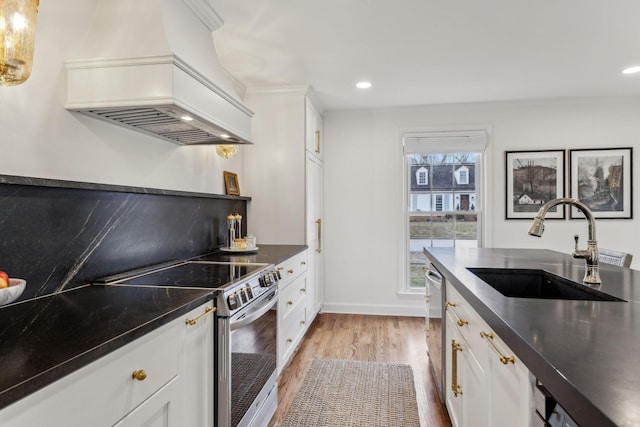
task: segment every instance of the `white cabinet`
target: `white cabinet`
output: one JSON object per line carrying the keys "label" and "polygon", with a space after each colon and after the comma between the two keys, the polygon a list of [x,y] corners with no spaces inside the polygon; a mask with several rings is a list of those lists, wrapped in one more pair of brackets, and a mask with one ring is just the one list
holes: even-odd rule
{"label": "white cabinet", "polygon": [[[211,405],[213,388],[206,389],[205,394],[193,384],[185,382],[188,378],[193,379],[193,369],[183,357],[187,355],[192,358],[195,353],[186,346],[190,332],[185,321],[198,316],[205,311],[203,306],[169,323],[3,409],[0,413],[3,427],[19,427],[45,425],[52,427],[85,426],[157,426],[214,425],[210,424],[184,424],[185,416],[191,416],[184,410],[192,410],[194,406],[193,399],[201,406],[205,400]],[[213,378],[213,363],[199,371],[198,375]],[[209,353],[213,354],[213,335],[201,337],[210,348]],[[199,321],[213,323],[213,316],[207,316]]]}
{"label": "white cabinet", "polygon": [[323,128],[323,120],[317,109],[314,106],[309,99],[306,99],[305,104],[305,149],[321,161],[324,153]]}
{"label": "white cabinet", "polygon": [[447,364],[446,383],[446,404],[455,427],[472,427],[529,426],[531,421],[534,381],[528,370],[506,345],[469,304],[450,284],[446,284],[446,334],[448,342],[445,351]]}
{"label": "white cabinet", "polygon": [[311,101],[312,93],[308,87],[294,87],[269,90],[248,90],[243,100],[253,112],[252,131],[256,145],[243,148],[243,192],[253,197],[248,207],[248,231],[256,235],[258,242],[277,244],[305,244],[309,246],[308,273],[307,289],[309,297],[306,316],[308,321],[312,321],[324,302],[324,254],[322,246],[323,230],[323,164],[324,142],[321,116]]}
{"label": "white cabinet", "polygon": [[283,262],[276,267],[283,277],[279,282],[278,315],[277,329],[278,374],[282,371],[291,358],[295,350],[301,341],[309,325],[307,321],[308,281],[308,267],[307,250]]}

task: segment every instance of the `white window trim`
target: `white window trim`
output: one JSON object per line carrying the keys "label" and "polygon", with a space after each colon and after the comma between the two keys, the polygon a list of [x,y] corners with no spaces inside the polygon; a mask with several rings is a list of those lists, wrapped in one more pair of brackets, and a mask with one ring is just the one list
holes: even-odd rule
{"label": "white window trim", "polygon": [[[491,141],[492,129],[491,125],[477,125],[465,126],[456,126],[436,127],[432,126],[405,128],[398,129],[397,156],[402,183],[402,204],[398,210],[398,216],[400,223],[404,224],[403,233],[398,240],[399,272],[396,295],[402,298],[408,298],[413,300],[424,299],[424,289],[410,289],[405,286],[408,277],[407,258],[409,251],[409,233],[406,221],[408,194],[408,163],[406,159],[404,143],[405,137],[439,133],[450,135],[454,133],[463,133],[469,129],[483,131],[486,136],[486,146],[477,167],[480,168],[478,174],[481,178],[481,182],[476,182],[475,204],[480,195],[481,205],[477,210],[478,220],[482,225],[482,235],[478,245],[482,247],[492,247],[493,237],[491,222],[487,219],[492,217],[493,191],[482,191],[492,188],[493,177],[492,170],[492,145]],[[452,151],[467,151],[458,149]]]}

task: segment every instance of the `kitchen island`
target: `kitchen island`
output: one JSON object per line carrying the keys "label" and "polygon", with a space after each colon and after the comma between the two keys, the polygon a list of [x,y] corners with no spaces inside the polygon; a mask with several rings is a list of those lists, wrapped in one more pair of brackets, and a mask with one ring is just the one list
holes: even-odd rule
{"label": "kitchen island", "polygon": [[575,259],[569,255],[547,250],[503,249],[425,248],[427,257],[446,279],[510,348],[536,378],[540,380],[562,407],[582,426],[640,426],[640,378],[637,360],[640,354],[640,272],[604,264],[600,265],[601,285],[598,290],[625,301],[586,301],[505,297],[471,272],[467,268],[541,269],[579,283],[584,276],[584,261]]}

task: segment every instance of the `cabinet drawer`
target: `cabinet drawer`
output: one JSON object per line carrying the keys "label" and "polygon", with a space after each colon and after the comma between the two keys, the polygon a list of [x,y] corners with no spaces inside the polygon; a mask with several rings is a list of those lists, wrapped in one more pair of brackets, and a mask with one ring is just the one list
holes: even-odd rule
{"label": "cabinet drawer", "polygon": [[280,289],[283,289],[295,280],[299,276],[307,270],[307,250],[290,258],[279,264],[276,268],[280,273],[282,278],[279,282]]}
{"label": "cabinet drawer", "polygon": [[278,341],[279,349],[282,355],[281,359],[284,366],[299,343],[304,334],[306,326],[306,309],[305,304],[298,304],[291,313],[282,319],[281,324],[279,337]]}
{"label": "cabinet drawer", "polygon": [[279,298],[281,314],[282,318],[287,317],[289,313],[293,311],[298,304],[305,299],[307,291],[306,282],[306,276],[300,276],[281,291]]}
{"label": "cabinet drawer", "polygon": [[[454,289],[452,285],[447,283],[446,292],[446,303],[445,303],[447,315],[451,317],[452,322],[470,346],[477,349],[486,347],[486,342],[480,332],[490,333],[489,327],[486,323],[460,294]],[[485,367],[486,361],[487,353],[481,352],[477,354],[479,362]]]}

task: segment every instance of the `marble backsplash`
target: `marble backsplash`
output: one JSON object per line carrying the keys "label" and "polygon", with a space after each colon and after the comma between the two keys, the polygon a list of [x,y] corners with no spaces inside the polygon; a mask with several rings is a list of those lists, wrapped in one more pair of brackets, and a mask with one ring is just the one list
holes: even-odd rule
{"label": "marble backsplash", "polygon": [[[163,262],[188,258],[209,252],[225,244],[227,236],[226,216],[230,213],[240,213],[245,219],[249,198],[118,186],[0,175],[0,269],[8,272],[10,276],[27,279],[27,286],[20,300],[41,296],[89,283],[98,278]],[[246,231],[246,220],[242,231]]]}

